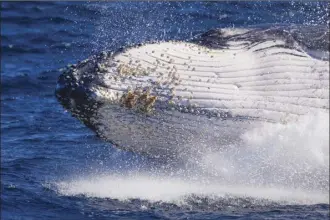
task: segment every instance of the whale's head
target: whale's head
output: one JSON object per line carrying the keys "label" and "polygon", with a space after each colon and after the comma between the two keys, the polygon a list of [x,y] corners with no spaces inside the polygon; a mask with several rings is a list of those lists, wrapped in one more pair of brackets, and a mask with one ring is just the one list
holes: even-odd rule
{"label": "whale's head", "polygon": [[60,102],[76,117],[95,131],[100,136],[124,149],[145,153],[154,156],[186,154],[187,149],[195,151],[203,146],[220,146],[237,143],[238,138],[248,127],[256,125],[258,121],[268,121],[285,122],[316,109],[329,110],[329,59],[314,58],[317,50],[312,53],[287,32],[275,28],[270,30],[228,29],[210,31],[192,40],[185,42],[157,42],[120,49],[114,53],[107,51],[70,66],[60,75],[56,90],[56,95]]}
{"label": "whale's head", "polygon": [[[122,49],[114,53],[103,52],[99,55],[93,56],[77,64],[68,66],[59,77],[56,89],[56,96],[63,106],[69,110],[78,118],[88,125],[93,126],[91,119],[98,113],[100,108],[111,105],[120,108],[145,115],[150,115],[154,114],[157,106],[157,110],[169,107],[171,103],[174,104],[175,92],[175,87],[179,85],[179,77],[172,57],[165,66],[165,59],[161,65],[161,60],[155,59],[152,61],[148,58],[149,50],[151,55],[155,55],[161,51],[154,52],[156,45],[161,45],[156,43],[145,46],[146,53],[142,55],[140,50],[143,46],[132,47],[126,50]],[[164,74],[163,69],[171,70]],[[170,46],[176,43],[172,42],[167,44]],[[162,58],[165,54],[159,54]]]}
{"label": "whale's head", "polygon": [[100,62],[100,56],[107,57],[106,52],[98,56],[94,56],[88,59],[78,63],[69,65],[66,68],[62,69],[62,74],[59,76],[55,92],[56,96],[62,105],[72,113],[76,117],[81,120],[88,125],[91,125],[90,119],[95,113],[98,108],[104,104],[101,99],[102,97],[98,96],[97,91],[103,88],[104,84],[101,80],[96,77],[99,77],[98,70],[98,62]]}

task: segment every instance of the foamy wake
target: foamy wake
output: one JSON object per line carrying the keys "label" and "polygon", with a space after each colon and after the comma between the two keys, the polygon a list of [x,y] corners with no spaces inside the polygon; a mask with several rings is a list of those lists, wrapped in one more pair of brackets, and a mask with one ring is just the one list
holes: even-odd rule
{"label": "foamy wake", "polygon": [[233,147],[229,146],[220,152],[208,152],[198,161],[194,161],[194,166],[169,174],[161,170],[140,172],[119,175],[112,172],[86,176],[82,175],[78,178],[55,183],[57,189],[60,194],[71,196],[83,195],[88,197],[107,198],[123,200],[134,199],[147,200],[151,202],[171,202],[179,205],[183,204],[193,196],[203,197],[222,200],[231,197],[267,200],[287,204],[306,204],[329,203],[329,114],[321,113],[317,115],[308,115],[301,117],[298,122],[287,124],[274,124],[265,122],[264,126],[247,132],[243,136],[245,144]]}
{"label": "foamy wake", "polygon": [[299,189],[273,188],[267,187],[260,188],[252,187],[247,187],[243,185],[229,186],[215,183],[205,184],[194,181],[187,181],[178,178],[153,176],[153,175],[138,174],[126,177],[108,174],[110,175],[92,176],[71,181],[57,183],[58,190],[61,194],[69,196],[83,195],[88,197],[107,198],[123,200],[134,199],[147,200],[151,202],[168,202],[180,205],[185,204],[186,200],[189,196],[208,197],[221,200],[230,197],[260,199],[264,199],[287,204],[301,204],[328,203],[329,197],[324,193],[316,191],[306,191]]}

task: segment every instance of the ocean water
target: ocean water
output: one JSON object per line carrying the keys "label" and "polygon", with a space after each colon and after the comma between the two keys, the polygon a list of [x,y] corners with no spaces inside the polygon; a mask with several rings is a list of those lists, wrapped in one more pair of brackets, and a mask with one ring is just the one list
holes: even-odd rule
{"label": "ocean water", "polygon": [[[280,124],[269,125],[247,132],[245,139],[250,148],[239,152],[233,149],[206,156],[197,166],[204,168],[202,173],[196,170],[196,164],[174,164],[119,150],[95,136],[95,134],[67,112],[56,100],[54,92],[61,68],[103,50],[113,50],[127,45],[156,40],[184,40],[213,28],[284,25],[329,25],[329,2],[157,2],[153,3],[143,2],[1,2],[1,219],[219,219],[329,219],[329,115],[306,116],[296,123],[286,125]],[[216,178],[218,173],[237,184],[224,184]],[[269,152],[276,152],[276,157],[267,157]]]}

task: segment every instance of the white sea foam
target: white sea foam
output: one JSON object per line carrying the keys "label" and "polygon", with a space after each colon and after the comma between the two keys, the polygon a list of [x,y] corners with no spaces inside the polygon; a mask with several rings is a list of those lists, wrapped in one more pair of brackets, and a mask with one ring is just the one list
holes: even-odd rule
{"label": "white sea foam", "polygon": [[161,169],[157,171],[153,170],[120,175],[111,173],[107,173],[84,176],[66,181],[57,182],[56,187],[60,194],[73,196],[84,195],[88,197],[109,198],[122,200],[133,199],[147,200],[153,202],[157,201],[184,204],[187,198],[193,195],[221,200],[230,197],[262,199],[288,204],[304,204],[329,203],[329,123],[329,115],[321,113],[313,116],[309,115],[303,116],[296,123],[282,124],[265,123],[263,127],[248,131],[243,138],[246,143],[238,148],[229,146],[221,152],[206,153],[200,161],[195,161],[195,166],[186,169],[195,169],[177,172],[172,175],[163,173]]}
{"label": "white sea foam", "polygon": [[107,198],[123,200],[136,199],[147,200],[153,202],[171,202],[179,205],[185,203],[185,199],[192,195],[220,199],[224,199],[229,196],[233,197],[246,198],[265,199],[277,202],[282,202],[288,204],[301,204],[328,203],[329,198],[326,193],[315,191],[306,191],[299,189],[288,189],[284,187],[270,188],[272,187],[248,187],[240,185],[230,186],[214,183],[204,184],[194,181],[189,181],[181,179],[169,177],[159,177],[151,175],[139,174],[124,177],[108,174],[110,175],[92,176],[65,182],[61,182],[57,183],[58,190],[61,194],[71,196],[84,195],[88,197]]}

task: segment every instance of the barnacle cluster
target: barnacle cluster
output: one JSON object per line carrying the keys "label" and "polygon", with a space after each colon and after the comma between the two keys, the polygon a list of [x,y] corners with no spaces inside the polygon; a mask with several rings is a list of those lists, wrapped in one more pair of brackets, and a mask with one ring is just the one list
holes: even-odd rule
{"label": "barnacle cluster", "polygon": [[134,91],[130,90],[127,93],[123,94],[120,100],[121,105],[125,107],[130,109],[134,109],[140,112],[146,113],[150,113],[153,109],[154,104],[157,98],[158,97],[150,95],[150,90],[135,89]]}

